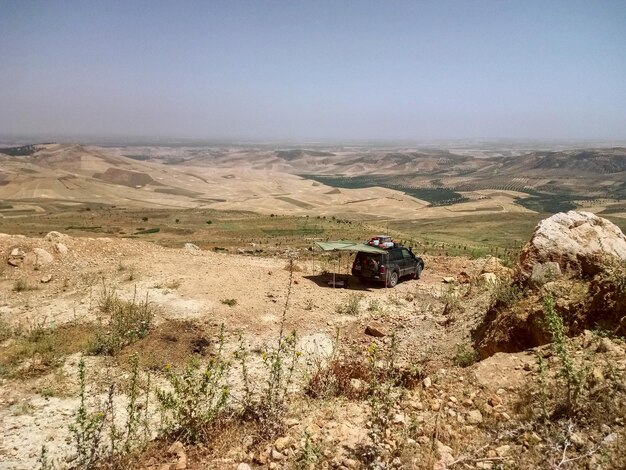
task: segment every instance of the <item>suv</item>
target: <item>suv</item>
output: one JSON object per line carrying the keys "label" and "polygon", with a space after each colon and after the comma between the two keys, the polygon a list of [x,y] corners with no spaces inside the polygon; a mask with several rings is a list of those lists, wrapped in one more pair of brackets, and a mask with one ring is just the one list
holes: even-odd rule
{"label": "suv", "polygon": [[388,287],[395,287],[401,277],[408,276],[415,279],[419,279],[424,266],[424,262],[421,257],[417,257],[411,250],[401,246],[397,246],[386,250],[386,253],[380,253],[358,252],[354,261],[352,268],[352,274],[362,280],[371,279],[381,281]]}

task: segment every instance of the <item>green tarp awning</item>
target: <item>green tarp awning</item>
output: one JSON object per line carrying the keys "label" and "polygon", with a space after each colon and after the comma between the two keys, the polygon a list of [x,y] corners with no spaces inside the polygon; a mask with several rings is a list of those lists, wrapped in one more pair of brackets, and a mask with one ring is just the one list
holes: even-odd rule
{"label": "green tarp awning", "polygon": [[365,244],[344,240],[339,241],[325,242],[315,242],[319,247],[326,251],[350,251],[357,252],[361,251],[363,252],[383,254],[387,252],[386,250]]}

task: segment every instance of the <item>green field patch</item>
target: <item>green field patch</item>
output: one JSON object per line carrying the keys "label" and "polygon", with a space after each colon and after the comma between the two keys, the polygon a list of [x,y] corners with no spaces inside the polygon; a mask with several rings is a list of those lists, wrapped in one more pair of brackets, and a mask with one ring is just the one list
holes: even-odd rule
{"label": "green field patch", "polygon": [[68,226],[64,229],[68,230],[72,230],[91,231],[101,231],[102,227],[103,226],[75,226],[71,225],[73,226]]}
{"label": "green field patch", "polygon": [[315,227],[299,227],[301,228],[286,229],[278,228],[266,229],[262,229],[262,232],[267,235],[273,237],[298,236],[310,236],[323,234],[325,232],[323,228]]}
{"label": "green field patch", "polygon": [[315,207],[314,206],[305,202],[298,200],[285,196],[281,196],[276,198],[278,199],[304,209],[312,209]]}
{"label": "green field patch", "polygon": [[350,177],[338,176],[306,175],[298,175],[336,188],[359,189],[373,187],[381,187],[398,191],[421,200],[427,201],[430,206],[446,206],[468,201],[469,199],[452,189],[443,187],[413,187],[405,185],[400,185],[390,182],[388,176],[380,175],[371,175]]}
{"label": "green field patch", "polygon": [[183,196],[192,198],[197,197],[202,195],[203,193],[176,187],[167,187],[165,188],[155,188],[153,192],[159,193],[175,195]]}
{"label": "green field patch", "polygon": [[160,232],[160,228],[156,227],[158,228],[152,228],[139,230],[135,232],[135,235],[139,235],[152,234]]}

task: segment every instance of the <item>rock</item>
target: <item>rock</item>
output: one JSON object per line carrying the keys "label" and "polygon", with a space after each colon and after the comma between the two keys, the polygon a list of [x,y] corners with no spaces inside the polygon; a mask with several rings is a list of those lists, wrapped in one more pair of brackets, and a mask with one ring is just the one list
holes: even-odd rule
{"label": "rock", "polygon": [[556,280],[562,276],[560,265],[557,262],[551,261],[543,263],[538,263],[533,266],[529,281],[535,287],[539,287],[549,282]]}
{"label": "rock", "polygon": [[442,280],[442,282],[447,283],[454,283],[456,282],[456,278],[454,277],[443,277]]}
{"label": "rock", "polygon": [[489,405],[494,406],[494,407],[502,404],[502,398],[497,395],[492,395],[488,400]]}
{"label": "rock", "polygon": [[275,449],[281,452],[288,448],[292,445],[293,441],[291,437],[287,436],[285,437],[281,437],[275,440],[274,445]]}
{"label": "rock", "polygon": [[184,452],[185,449],[183,444],[179,441],[175,441],[168,449],[168,453],[173,454],[177,454],[181,452]]}
{"label": "rock", "polygon": [[504,445],[497,447],[495,450],[496,455],[499,457],[505,457],[509,453],[511,446],[509,445]]}
{"label": "rock", "polygon": [[425,377],[422,382],[425,389],[426,388],[430,388],[432,385],[432,380],[429,378],[431,377]]}
{"label": "rock", "polygon": [[361,394],[365,389],[365,386],[362,380],[354,378],[350,380],[350,387],[353,392],[357,394]]}
{"label": "rock", "polygon": [[237,468],[237,470],[252,470],[249,464],[245,463],[240,463]]}
{"label": "rock", "polygon": [[184,245],[184,249],[187,251],[192,252],[196,252],[200,251],[200,248],[196,245],[192,243],[185,243]]}
{"label": "rock", "polygon": [[574,432],[570,434],[569,438],[572,443],[576,448],[581,449],[586,445],[586,440],[582,434],[575,432]]}
{"label": "rock", "polygon": [[528,280],[532,275],[535,264],[553,262],[559,265],[561,272],[569,277],[574,276],[592,276],[601,271],[602,261],[603,256],[610,255],[622,260],[626,260],[626,237],[616,225],[605,219],[588,212],[570,211],[566,213],[558,213],[540,222],[536,228],[530,240],[521,251],[518,266],[519,277],[523,280]]}
{"label": "rock", "polygon": [[469,424],[474,425],[482,423],[483,419],[481,412],[479,410],[475,409],[476,410],[471,410],[467,415],[466,419]]}
{"label": "rock", "polygon": [[597,352],[602,353],[607,353],[616,351],[616,346],[609,338],[604,337],[600,341],[597,348]]}
{"label": "rock", "polygon": [[40,282],[43,283],[49,283],[52,279],[52,275],[50,274],[48,274],[40,278]]}
{"label": "rock", "polygon": [[386,332],[381,328],[377,326],[373,325],[367,325],[365,329],[365,334],[371,336],[381,338],[379,337],[384,337],[386,336]]}
{"label": "rock", "polygon": [[44,239],[48,241],[52,241],[62,239],[68,238],[68,235],[66,235],[56,231],[51,231],[44,236]]}
{"label": "rock", "polygon": [[7,259],[8,264],[12,266],[17,267],[21,266],[23,262],[25,257],[25,253],[20,249],[18,248],[14,248],[9,255],[8,260]]}
{"label": "rock", "polygon": [[398,413],[393,416],[393,423],[398,424],[405,424],[406,420],[406,418],[404,414]]}
{"label": "rock", "polygon": [[489,272],[485,273],[482,273],[479,277],[481,281],[487,284],[496,284],[498,281],[498,277],[495,273]]}
{"label": "rock", "polygon": [[358,468],[358,463],[356,460],[348,458],[344,459],[343,458],[342,465],[349,469],[354,469]]}
{"label": "rock", "polygon": [[471,276],[467,273],[464,270],[457,275],[457,282],[461,284],[466,284],[470,283],[471,279]]}
{"label": "rock", "polygon": [[59,242],[54,245],[55,249],[56,252],[62,256],[65,256],[68,252],[69,251],[66,245],[62,243]]}
{"label": "rock", "polygon": [[283,454],[275,449],[272,449],[271,454],[271,458],[274,460],[282,460],[286,457]]}
{"label": "rock", "polygon": [[509,277],[512,273],[511,269],[503,265],[501,260],[494,256],[489,255],[485,259],[485,261],[481,270],[480,274],[492,273],[502,277]]}
{"label": "rock", "polygon": [[54,261],[54,257],[50,253],[45,250],[41,248],[34,248],[33,251],[34,259],[32,265],[39,268],[49,264]]}

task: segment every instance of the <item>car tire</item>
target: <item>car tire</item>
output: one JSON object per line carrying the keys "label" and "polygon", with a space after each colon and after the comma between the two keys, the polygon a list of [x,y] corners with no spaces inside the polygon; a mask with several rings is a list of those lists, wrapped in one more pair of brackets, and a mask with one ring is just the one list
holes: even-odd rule
{"label": "car tire", "polygon": [[422,268],[419,264],[416,268],[415,275],[415,279],[420,279],[422,270]]}
{"label": "car tire", "polygon": [[398,282],[399,278],[398,272],[396,271],[392,271],[387,279],[387,286],[388,288],[392,288],[396,286]]}

